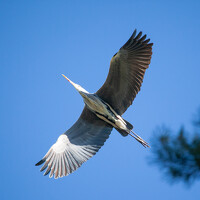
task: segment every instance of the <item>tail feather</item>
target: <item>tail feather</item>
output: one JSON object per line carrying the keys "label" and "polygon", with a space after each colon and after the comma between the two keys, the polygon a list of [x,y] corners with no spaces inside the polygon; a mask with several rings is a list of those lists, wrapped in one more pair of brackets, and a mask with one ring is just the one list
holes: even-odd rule
{"label": "tail feather", "polygon": [[[133,137],[135,139],[145,147],[150,147],[148,143],[145,141],[138,135],[132,131],[133,127],[134,126],[127,121],[123,119],[125,121],[127,130],[115,128],[121,135],[125,137],[125,136],[129,135]],[[132,132],[133,134],[130,133]]]}
{"label": "tail feather", "polygon": [[[127,137],[129,133],[126,133],[128,132],[122,129],[117,129],[116,127],[116,129],[121,135],[125,137],[126,135]],[[127,121],[123,119],[125,121],[127,129],[129,130],[129,132],[133,129],[133,125]]]}
{"label": "tail feather", "polygon": [[127,121],[123,119],[126,123],[128,129],[131,130],[133,129],[133,125]]}
{"label": "tail feather", "polygon": [[128,134],[125,130],[115,128],[121,135],[125,137],[129,135]]}

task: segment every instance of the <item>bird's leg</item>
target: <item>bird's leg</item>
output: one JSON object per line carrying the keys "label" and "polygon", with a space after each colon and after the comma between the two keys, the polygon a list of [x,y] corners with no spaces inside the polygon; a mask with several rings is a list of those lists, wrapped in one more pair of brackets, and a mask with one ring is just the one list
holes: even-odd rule
{"label": "bird's leg", "polygon": [[150,147],[148,143],[145,141],[139,136],[131,130],[130,131],[135,135],[133,135],[129,132],[128,134],[134,138],[146,148],[146,147]]}

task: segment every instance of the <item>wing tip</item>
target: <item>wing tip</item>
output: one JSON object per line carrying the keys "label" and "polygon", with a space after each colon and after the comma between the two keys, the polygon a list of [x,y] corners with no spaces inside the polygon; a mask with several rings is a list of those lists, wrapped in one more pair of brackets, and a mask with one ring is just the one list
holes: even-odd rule
{"label": "wing tip", "polygon": [[132,37],[134,36],[134,38],[137,32],[137,29],[135,28],[131,37]]}
{"label": "wing tip", "polygon": [[139,42],[140,43],[149,44],[147,43],[151,40],[150,39],[146,39],[147,35],[145,33],[144,36],[142,31],[140,31],[137,35],[137,29],[134,29],[134,30],[130,38],[129,39],[120,49],[125,48],[125,49],[129,48]]}
{"label": "wing tip", "polygon": [[43,159],[41,160],[34,165],[37,166],[38,166],[44,163],[45,161],[45,159]]}

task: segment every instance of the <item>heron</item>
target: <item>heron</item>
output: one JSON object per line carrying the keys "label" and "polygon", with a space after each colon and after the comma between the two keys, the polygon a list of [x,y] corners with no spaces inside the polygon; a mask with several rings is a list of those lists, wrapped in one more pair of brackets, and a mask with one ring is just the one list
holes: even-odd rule
{"label": "heron", "polygon": [[151,39],[146,39],[146,35],[143,35],[141,31],[137,34],[136,28],[129,39],[112,58],[110,64],[109,72],[106,80],[102,87],[95,93],[90,93],[80,86],[72,81],[64,75],[63,75],[74,87],[82,97],[85,105],[83,110],[79,118],[72,127],[68,129],[65,133],[60,135],[55,143],[51,147],[44,157],[35,165],[37,166],[43,164],[41,171],[45,170],[44,175],[49,174],[49,177],[60,178],[70,174],[76,170],[86,161],[96,154],[108,138],[113,128],[114,128],[123,136],[131,135],[134,138],[145,147],[149,147],[149,144],[133,131],[133,125],[121,117],[122,115],[132,103],[141,87],[146,69],[148,68],[151,60],[153,43],[149,43]]}

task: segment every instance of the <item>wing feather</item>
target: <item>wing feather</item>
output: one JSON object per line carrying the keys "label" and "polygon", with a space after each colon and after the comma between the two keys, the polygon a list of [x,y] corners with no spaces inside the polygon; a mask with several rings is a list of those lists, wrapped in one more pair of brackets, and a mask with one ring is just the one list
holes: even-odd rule
{"label": "wing feather", "polygon": [[126,110],[132,103],[137,94],[140,90],[143,80],[146,69],[148,68],[151,60],[152,51],[152,47],[153,43],[149,43],[150,39],[146,39],[146,35],[142,36],[142,31],[136,36],[136,29],[130,38],[120,49],[117,54],[115,54],[111,60],[109,72],[108,76],[105,82],[101,88],[95,93],[106,102],[111,105],[118,114],[122,115]]}
{"label": "wing feather", "polygon": [[57,141],[50,149],[40,162],[35,165],[40,165],[44,163],[40,171],[44,171],[46,169],[44,176],[50,173],[49,177],[59,178],[67,175],[78,169],[82,164],[98,152],[101,147],[109,136],[113,128],[105,122],[100,119],[94,114],[85,107],[80,117],[74,125],[67,131],[59,137]]}

